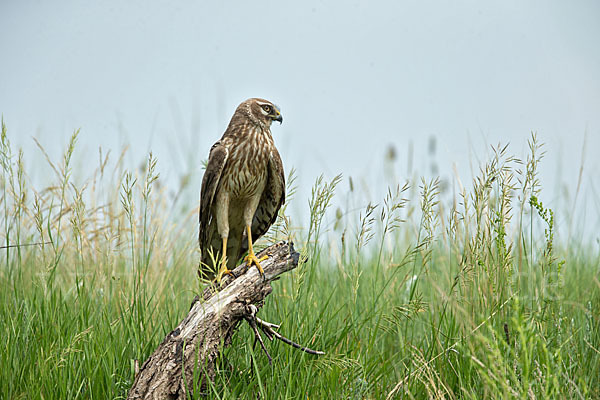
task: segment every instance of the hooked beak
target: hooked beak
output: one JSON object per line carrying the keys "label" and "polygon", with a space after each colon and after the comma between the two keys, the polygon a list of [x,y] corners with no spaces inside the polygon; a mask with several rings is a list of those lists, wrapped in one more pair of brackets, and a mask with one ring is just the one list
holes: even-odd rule
{"label": "hooked beak", "polygon": [[274,106],[272,112],[271,117],[274,121],[278,121],[281,125],[283,121],[283,117],[278,107],[276,106]]}

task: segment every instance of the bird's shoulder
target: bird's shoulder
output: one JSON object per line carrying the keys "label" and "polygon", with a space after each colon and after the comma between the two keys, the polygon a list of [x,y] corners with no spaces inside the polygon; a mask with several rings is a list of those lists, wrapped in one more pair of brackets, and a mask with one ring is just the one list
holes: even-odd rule
{"label": "bird's shoulder", "polygon": [[270,156],[270,164],[272,169],[273,169],[277,176],[279,176],[282,180],[283,184],[285,184],[285,176],[283,163],[281,157],[277,148],[273,145],[271,149]]}
{"label": "bird's shoulder", "polygon": [[202,187],[201,191],[203,196],[207,194],[211,202],[224,167],[229,156],[229,150],[226,141],[219,140],[211,147],[202,182]]}
{"label": "bird's shoulder", "polygon": [[215,142],[211,147],[209,153],[209,161],[211,157],[215,157],[219,158],[228,153],[230,145],[230,141],[225,138],[221,138],[221,139]]}

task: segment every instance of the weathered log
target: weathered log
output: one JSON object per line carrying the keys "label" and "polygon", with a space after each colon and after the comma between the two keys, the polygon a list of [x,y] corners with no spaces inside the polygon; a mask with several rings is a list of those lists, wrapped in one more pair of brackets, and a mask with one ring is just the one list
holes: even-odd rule
{"label": "weathered log", "polygon": [[[215,374],[215,362],[220,351],[231,343],[233,335],[240,322],[244,319],[248,320],[258,336],[256,311],[260,308],[265,297],[272,291],[271,282],[283,273],[297,267],[299,255],[294,249],[292,243],[281,242],[263,250],[256,256],[270,255],[262,264],[265,274],[263,278],[255,267],[249,269],[243,264],[235,268],[233,276],[225,275],[219,288],[213,285],[204,290],[201,301],[197,295],[188,314],[174,330],[170,332],[150,357],[145,361],[136,377],[128,395],[128,399],[184,399],[193,386],[194,378],[200,377],[200,384],[206,384],[207,380],[212,380]],[[272,339],[274,325],[258,319],[258,326]],[[300,346],[301,350],[322,354]],[[261,339],[261,346],[266,350]]]}

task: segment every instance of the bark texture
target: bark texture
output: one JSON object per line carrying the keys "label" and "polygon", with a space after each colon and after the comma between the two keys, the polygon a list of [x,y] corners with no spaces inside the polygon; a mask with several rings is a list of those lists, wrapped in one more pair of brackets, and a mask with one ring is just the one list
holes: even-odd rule
{"label": "bark texture", "polygon": [[249,315],[250,304],[260,308],[265,297],[272,291],[271,282],[283,273],[298,266],[299,255],[294,249],[292,243],[280,242],[265,249],[256,256],[260,257],[266,254],[270,257],[262,262],[265,274],[264,279],[259,274],[257,268],[253,267],[248,270],[244,263],[233,270],[236,278],[228,275],[223,278],[221,287],[210,286],[202,293],[202,299],[196,297],[188,314],[176,328],[168,334],[151,356],[145,361],[136,377],[128,395],[128,399],[185,399],[188,391],[193,385],[194,375],[205,383],[207,379],[213,379],[215,372],[215,361],[220,351],[231,343],[232,337],[240,321]]}

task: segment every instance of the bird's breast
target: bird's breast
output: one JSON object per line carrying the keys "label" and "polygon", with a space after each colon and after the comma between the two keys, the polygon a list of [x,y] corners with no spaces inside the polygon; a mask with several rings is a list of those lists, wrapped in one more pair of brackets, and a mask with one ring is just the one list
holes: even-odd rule
{"label": "bird's breast", "polygon": [[230,147],[230,155],[228,161],[228,165],[225,172],[225,187],[234,198],[248,198],[262,194],[267,177],[267,168],[271,150],[272,139],[259,131],[250,132],[250,133]]}

